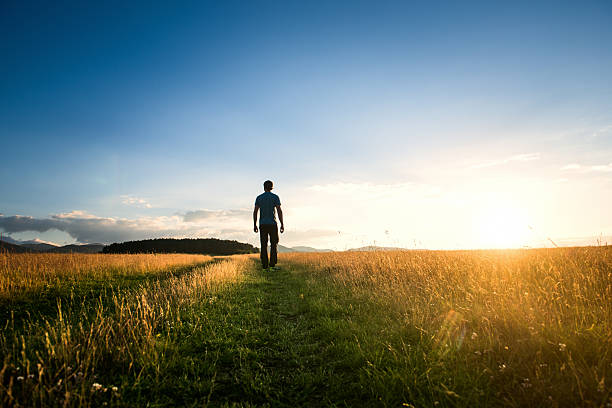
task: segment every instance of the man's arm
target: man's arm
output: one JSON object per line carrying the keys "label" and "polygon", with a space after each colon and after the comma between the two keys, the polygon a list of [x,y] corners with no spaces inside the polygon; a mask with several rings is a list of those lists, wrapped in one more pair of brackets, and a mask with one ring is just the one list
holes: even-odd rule
{"label": "man's arm", "polygon": [[280,205],[277,205],[276,208],[281,225],[280,230],[281,233],[285,232],[284,231],[284,227],[283,214]]}
{"label": "man's arm", "polygon": [[259,206],[255,205],[253,213],[254,228],[254,232],[256,233],[258,232],[257,221],[257,216],[259,208]]}

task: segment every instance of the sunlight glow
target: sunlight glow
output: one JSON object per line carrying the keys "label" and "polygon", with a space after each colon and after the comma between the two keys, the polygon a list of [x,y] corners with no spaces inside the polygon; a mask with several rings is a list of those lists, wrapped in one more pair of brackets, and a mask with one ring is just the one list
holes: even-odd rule
{"label": "sunlight glow", "polygon": [[517,248],[529,246],[531,239],[531,233],[528,220],[524,213],[519,209],[510,207],[499,206],[492,207],[482,212],[475,231],[477,235],[475,238],[484,248]]}

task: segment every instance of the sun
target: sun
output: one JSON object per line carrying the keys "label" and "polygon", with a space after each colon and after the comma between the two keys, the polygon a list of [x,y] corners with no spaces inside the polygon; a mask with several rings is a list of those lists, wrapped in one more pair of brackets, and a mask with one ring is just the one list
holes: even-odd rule
{"label": "sun", "polygon": [[483,248],[521,248],[529,245],[530,237],[530,229],[526,214],[521,209],[504,206],[494,206],[496,207],[486,209],[480,213],[475,227],[476,239]]}

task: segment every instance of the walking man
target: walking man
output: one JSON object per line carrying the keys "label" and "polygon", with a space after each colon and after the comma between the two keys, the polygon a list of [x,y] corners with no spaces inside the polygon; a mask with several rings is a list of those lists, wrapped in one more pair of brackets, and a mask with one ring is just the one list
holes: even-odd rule
{"label": "walking man", "polygon": [[[280,221],[280,233],[284,232],[283,214],[281,209],[281,205],[279,197],[271,192],[273,188],[273,182],[269,180],[264,182],[264,192],[256,198],[253,215],[254,227],[254,233],[260,232],[261,257],[262,267],[267,270],[270,267],[274,268],[277,262],[277,247],[279,240],[277,225],[274,213],[278,212],[278,217]],[[267,248],[269,236],[271,246],[269,262]],[[258,210],[260,211],[259,230],[257,226],[257,217]]]}

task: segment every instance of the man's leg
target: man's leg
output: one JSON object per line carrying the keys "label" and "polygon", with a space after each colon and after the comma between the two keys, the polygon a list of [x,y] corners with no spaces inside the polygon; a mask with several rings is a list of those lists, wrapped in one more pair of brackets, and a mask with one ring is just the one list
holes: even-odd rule
{"label": "man's leg", "polygon": [[260,255],[262,266],[264,269],[268,268],[268,255],[267,251],[268,239],[268,232],[264,225],[260,225],[260,239],[261,251]]}
{"label": "man's leg", "polygon": [[277,246],[279,241],[278,230],[277,226],[276,225],[272,225],[270,229],[270,241],[271,245],[270,256],[270,266],[273,267],[276,265],[277,261]]}

